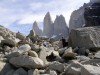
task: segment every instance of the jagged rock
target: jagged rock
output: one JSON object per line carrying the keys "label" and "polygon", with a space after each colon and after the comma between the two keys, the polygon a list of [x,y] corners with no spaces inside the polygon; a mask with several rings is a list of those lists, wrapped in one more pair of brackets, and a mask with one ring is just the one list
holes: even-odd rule
{"label": "jagged rock", "polygon": [[77,60],[82,61],[86,61],[90,60],[90,58],[85,56],[77,56]]}
{"label": "jagged rock", "polygon": [[84,15],[84,10],[86,6],[86,4],[85,4],[77,10],[73,11],[70,18],[69,25],[69,30],[71,31],[73,29],[84,27],[85,22]]}
{"label": "jagged rock", "polygon": [[16,38],[20,39],[21,40],[25,40],[26,37],[21,33],[19,32],[17,33],[16,34]]}
{"label": "jagged rock", "polygon": [[91,3],[100,3],[100,0],[91,0]]}
{"label": "jagged rock", "polygon": [[8,75],[14,75],[12,74],[16,71],[12,69],[12,70],[9,71],[5,74]]}
{"label": "jagged rock", "polygon": [[13,69],[9,63],[1,62],[0,60],[0,75],[6,75],[7,72],[11,70],[13,70]]}
{"label": "jagged rock", "polygon": [[16,44],[19,42],[15,39],[17,38],[13,39],[9,38],[9,39],[2,40],[1,42],[2,46],[6,46],[4,45],[9,46],[11,47],[16,46]]}
{"label": "jagged rock", "polygon": [[40,49],[39,45],[33,44],[32,43],[31,48],[32,50],[38,53],[41,49]]}
{"label": "jagged rock", "polygon": [[[90,27],[78,28],[71,31],[69,38],[69,46],[73,47],[73,48],[77,47],[77,46],[82,48],[83,47],[87,48],[88,49],[92,47],[100,47],[100,43],[99,39],[100,35],[99,37],[100,31],[100,27],[99,26],[97,27]],[[73,37],[74,37],[74,38],[73,39]]]}
{"label": "jagged rock", "polygon": [[28,37],[33,41],[31,42],[35,42],[35,37],[36,35],[34,30],[30,30],[30,32],[28,36],[26,37]]}
{"label": "jagged rock", "polygon": [[1,35],[0,38],[0,44],[3,39],[4,41],[4,39]]}
{"label": "jagged rock", "polygon": [[42,36],[42,30],[40,29],[39,28],[36,21],[33,23],[33,29],[36,35]]}
{"label": "jagged rock", "polygon": [[56,71],[50,70],[48,70],[44,73],[52,75],[57,75]]}
{"label": "jagged rock", "polygon": [[43,27],[43,32],[44,36],[50,37],[53,36],[54,30],[54,26],[50,16],[50,15],[49,11],[45,16],[44,18]]}
{"label": "jagged rock", "polygon": [[81,75],[100,75],[100,67],[89,65],[83,65],[81,68]]}
{"label": "jagged rock", "polygon": [[48,62],[46,58],[47,55],[48,57],[48,52],[50,52],[46,49],[48,48],[42,47],[41,46],[41,51],[39,53],[39,58],[43,60],[45,64]]}
{"label": "jagged rock", "polygon": [[58,51],[61,56],[62,56],[67,48],[67,47],[63,48],[60,48]]}
{"label": "jagged rock", "polygon": [[14,75],[28,75],[28,73],[22,68],[20,68],[16,70],[13,74]]}
{"label": "jagged rock", "polygon": [[5,39],[16,37],[16,33],[13,32],[3,26],[0,25],[0,36],[1,36]]}
{"label": "jagged rock", "polygon": [[[78,62],[75,62],[73,63],[68,66],[67,67],[65,73],[69,75],[80,75],[81,73],[81,66],[83,65]],[[84,74],[85,74],[85,73],[84,72]]]}
{"label": "jagged rock", "polygon": [[62,45],[62,41],[57,41],[53,42],[53,47],[58,48],[56,47],[61,48],[64,47]]}
{"label": "jagged rock", "polygon": [[63,64],[56,61],[52,62],[48,67],[48,69],[54,70],[59,72],[63,72],[64,70],[64,65]]}
{"label": "jagged rock", "polygon": [[86,27],[91,26],[100,26],[100,21],[99,23],[100,17],[99,19],[100,15],[100,1],[96,0],[92,0],[90,4],[91,5],[88,5],[85,9],[84,15],[86,26]]}
{"label": "jagged rock", "polygon": [[[69,30],[65,21],[65,19],[63,15],[59,15],[61,16],[56,16],[56,18],[54,22],[54,35],[58,35],[57,36],[61,35],[66,38],[68,37]],[[61,38],[60,36],[59,38]]]}
{"label": "jagged rock", "polygon": [[100,66],[100,59],[92,59],[87,61],[81,62],[83,65],[91,65],[96,66]]}
{"label": "jagged rock", "polygon": [[26,44],[24,45],[20,45],[22,46],[18,47],[18,50],[21,54],[29,51],[30,49],[31,51],[31,49],[30,45]]}
{"label": "jagged rock", "polygon": [[70,47],[66,50],[65,51],[63,55],[63,57],[71,58],[75,58],[76,54],[73,52],[71,47]]}
{"label": "jagged rock", "polygon": [[21,55],[21,53],[19,52],[13,52],[7,55],[6,56],[8,60],[14,57],[17,57]]}
{"label": "jagged rock", "polygon": [[28,55],[34,57],[38,57],[38,54],[34,51],[30,51],[29,50]]}
{"label": "jagged rock", "polygon": [[95,55],[95,56],[93,57],[98,58],[100,59],[100,51],[98,51]]}
{"label": "jagged rock", "polygon": [[39,70],[37,69],[34,70],[32,69],[28,71],[28,75],[40,75],[39,72]]}
{"label": "jagged rock", "polygon": [[44,64],[44,62],[40,59],[36,57],[26,56],[20,56],[18,57],[14,57],[9,60],[10,63],[16,67],[21,67],[30,68],[28,69],[33,68],[43,68]]}
{"label": "jagged rock", "polygon": [[79,48],[78,53],[78,54],[83,55],[89,56],[87,55],[91,52],[89,50],[84,47],[83,48]]}

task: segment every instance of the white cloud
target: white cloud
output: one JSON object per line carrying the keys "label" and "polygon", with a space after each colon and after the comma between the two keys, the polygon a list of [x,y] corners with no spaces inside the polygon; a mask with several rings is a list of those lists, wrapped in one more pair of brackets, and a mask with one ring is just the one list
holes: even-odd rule
{"label": "white cloud", "polygon": [[76,9],[77,9],[82,5],[83,5],[84,2],[89,2],[89,0],[52,0],[48,2],[49,1],[44,1],[40,2],[39,0],[33,0],[27,1],[29,0],[24,0],[23,2],[20,0],[3,0],[1,1],[0,2],[0,24],[5,25],[6,25],[6,26],[11,24],[12,23],[17,20],[21,20],[19,22],[19,24],[23,24],[32,23],[36,20],[39,22],[42,22],[45,15],[49,10],[50,12],[53,20],[54,20],[57,14],[58,15],[63,14],[65,17],[68,24],[68,21],[70,17],[71,12]]}

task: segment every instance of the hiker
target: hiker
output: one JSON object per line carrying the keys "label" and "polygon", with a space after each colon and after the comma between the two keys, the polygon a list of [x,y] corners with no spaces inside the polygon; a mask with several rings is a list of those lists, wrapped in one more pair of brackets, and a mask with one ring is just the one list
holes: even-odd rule
{"label": "hiker", "polygon": [[48,42],[44,41],[43,40],[43,45],[44,47],[48,47]]}
{"label": "hiker", "polygon": [[66,41],[62,36],[62,40],[61,38],[63,48],[66,47]]}

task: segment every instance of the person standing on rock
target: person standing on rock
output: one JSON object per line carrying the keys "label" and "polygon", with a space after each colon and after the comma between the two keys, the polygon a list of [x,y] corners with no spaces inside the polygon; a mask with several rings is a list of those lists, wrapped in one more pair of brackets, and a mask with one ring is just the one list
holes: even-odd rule
{"label": "person standing on rock", "polygon": [[62,39],[61,38],[63,48],[66,47],[66,41],[63,36]]}

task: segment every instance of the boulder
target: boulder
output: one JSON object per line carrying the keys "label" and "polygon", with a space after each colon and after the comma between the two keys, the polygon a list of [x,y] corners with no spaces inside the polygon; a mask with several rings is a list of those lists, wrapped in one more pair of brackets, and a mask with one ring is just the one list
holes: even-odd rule
{"label": "boulder", "polygon": [[91,65],[96,66],[100,66],[100,59],[93,59],[89,60],[86,61],[80,63],[82,64],[85,65]]}
{"label": "boulder", "polygon": [[57,75],[56,71],[52,70],[48,70],[44,73],[52,75]]}
{"label": "boulder", "polygon": [[83,55],[89,56],[87,55],[91,52],[89,50],[84,47],[83,48],[79,48],[78,50],[78,54]]}
{"label": "boulder", "polygon": [[21,40],[25,40],[26,37],[21,33],[19,32],[17,33],[16,34],[16,38],[20,39]]}
{"label": "boulder", "polygon": [[4,39],[1,35],[0,38],[0,44],[3,39],[4,41]]}
{"label": "boulder", "polygon": [[[100,47],[100,39],[99,41],[100,34],[99,36],[100,32],[100,27],[98,26],[96,27],[87,27],[74,29],[72,30],[69,36],[69,46],[73,47],[73,48],[77,47],[77,46],[82,48],[83,47],[87,48],[88,49],[92,47]],[[74,38],[73,39],[73,37],[74,37]]]}
{"label": "boulder", "polygon": [[0,61],[0,75],[7,75],[5,74],[11,70],[13,70],[13,69],[9,63],[5,63]]}
{"label": "boulder", "polygon": [[30,68],[28,69],[33,68],[43,68],[44,66],[44,62],[40,59],[36,57],[26,56],[20,56],[18,57],[14,57],[9,60],[10,63],[16,67],[21,67]]}
{"label": "boulder", "polygon": [[36,52],[39,52],[40,50],[40,49],[39,45],[33,44],[32,43],[31,48],[32,50]]}
{"label": "boulder", "polygon": [[6,74],[7,75],[14,75],[12,74],[16,71],[12,69],[13,70],[9,70]]}
{"label": "boulder", "polygon": [[1,43],[3,46],[6,45],[11,47],[16,46],[17,43],[15,39],[13,39],[9,38],[9,39],[2,40]]}
{"label": "boulder", "polygon": [[50,52],[46,49],[48,48],[42,47],[41,46],[41,51],[39,53],[39,58],[43,60],[45,64],[46,62],[47,64],[47,60],[46,57],[48,56],[48,52]]}
{"label": "boulder", "polygon": [[63,72],[64,70],[64,65],[63,64],[56,61],[52,62],[48,67],[48,69],[54,70],[59,72]]}
{"label": "boulder", "polygon": [[31,49],[30,45],[26,44],[24,45],[22,45],[18,47],[18,51],[21,53],[24,53],[30,51],[28,50],[32,50]]}
{"label": "boulder", "polygon": [[28,71],[28,75],[40,75],[39,72],[39,70],[37,69],[34,70],[32,69]]}
{"label": "boulder", "polygon": [[28,55],[34,57],[38,57],[38,54],[34,51],[30,51],[29,50]]}
{"label": "boulder", "polygon": [[7,55],[6,56],[8,60],[14,57],[17,57],[21,55],[20,52],[13,52]]}
{"label": "boulder", "polygon": [[100,67],[89,65],[83,65],[81,68],[81,75],[100,75]]}
{"label": "boulder", "polygon": [[100,59],[100,51],[99,51],[95,54],[94,58],[96,58]]}
{"label": "boulder", "polygon": [[68,66],[67,67],[65,71],[66,75],[68,74],[69,75],[80,75],[81,73],[81,67],[82,65],[78,62],[74,62]]}
{"label": "boulder", "polygon": [[71,47],[70,47],[66,50],[65,51],[63,55],[63,57],[71,58],[75,58],[76,54],[73,52]]}
{"label": "boulder", "polygon": [[76,56],[77,60],[79,60],[81,62],[82,61],[86,61],[90,60],[90,58],[85,56]]}
{"label": "boulder", "polygon": [[16,70],[13,74],[14,75],[28,75],[28,73],[22,68],[20,68]]}

